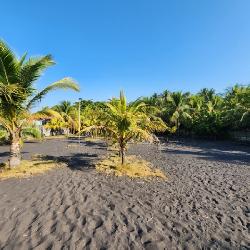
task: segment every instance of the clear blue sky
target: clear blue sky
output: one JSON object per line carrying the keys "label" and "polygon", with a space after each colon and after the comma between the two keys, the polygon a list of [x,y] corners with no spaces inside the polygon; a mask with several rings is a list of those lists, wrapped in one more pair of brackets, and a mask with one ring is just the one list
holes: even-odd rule
{"label": "clear blue sky", "polygon": [[96,100],[106,100],[118,94],[120,89],[125,90],[129,100],[135,99],[139,96],[152,94],[166,89],[188,91],[195,92],[204,87],[214,88],[219,92],[235,83],[248,84],[250,80],[250,0],[177,0],[173,1],[163,0],[73,0],[69,1],[49,0],[36,1],[32,0],[15,1],[11,0],[1,1],[0,30],[0,38],[4,39],[19,55],[26,51],[31,55],[43,55],[51,52],[58,64],[48,70],[38,83],[38,87],[42,88],[51,82],[65,76],[70,76],[76,79],[81,85],[81,93],[66,92],[62,91],[54,93],[46,98],[39,106],[51,105],[65,99],[75,100],[79,97]]}

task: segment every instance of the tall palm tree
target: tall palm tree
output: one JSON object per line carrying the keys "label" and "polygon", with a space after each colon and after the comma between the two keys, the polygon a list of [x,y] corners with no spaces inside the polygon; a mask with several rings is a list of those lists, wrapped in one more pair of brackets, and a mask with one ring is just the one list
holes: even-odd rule
{"label": "tall palm tree", "polygon": [[123,165],[125,161],[125,151],[127,143],[132,140],[136,141],[140,141],[145,140],[150,142],[154,141],[156,137],[153,133],[157,131],[165,131],[167,128],[164,122],[158,117],[145,111],[146,105],[143,103],[135,103],[132,105],[127,104],[125,95],[121,91],[119,99],[113,99],[106,103],[107,109],[105,110],[103,115],[100,115],[101,118],[100,121],[96,121],[97,124],[88,127],[83,130],[86,132],[99,132],[100,135],[104,135],[110,138],[112,138],[114,143],[118,143],[120,149],[120,153],[122,161]]}
{"label": "tall palm tree", "polygon": [[30,114],[30,109],[48,93],[53,90],[62,88],[67,89],[72,89],[79,92],[79,86],[70,78],[64,78],[49,85],[41,91],[37,92],[34,86],[34,82],[39,78],[46,68],[55,64],[55,63],[50,55],[39,57],[31,57],[27,59],[27,52],[20,58],[17,57],[4,41],[0,41],[0,124],[5,127],[9,134],[11,143],[10,150],[10,156],[9,163],[11,168],[19,165],[21,160],[20,141],[24,124],[31,122],[33,118]]}
{"label": "tall palm tree", "polygon": [[191,117],[189,113],[189,110],[190,108],[188,104],[188,99],[189,93],[176,92],[172,92],[174,93],[169,94],[167,98],[168,104],[169,102],[169,107],[171,111],[172,114],[170,119],[175,125],[177,130],[180,126],[182,121],[186,119],[191,119]]}

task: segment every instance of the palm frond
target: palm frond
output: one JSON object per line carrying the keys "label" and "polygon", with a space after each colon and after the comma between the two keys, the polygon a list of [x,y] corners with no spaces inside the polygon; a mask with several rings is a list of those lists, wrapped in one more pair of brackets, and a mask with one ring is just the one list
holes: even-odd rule
{"label": "palm frond", "polygon": [[129,107],[131,112],[136,112],[142,109],[143,108],[147,107],[147,105],[143,102],[142,102],[138,104],[136,103],[133,105],[132,105]]}
{"label": "palm frond", "polygon": [[22,100],[26,97],[25,90],[22,88],[17,84],[8,84],[6,85],[0,82],[0,99],[4,102],[15,104],[17,104],[17,100]]}
{"label": "palm frond", "polygon": [[27,109],[29,109],[35,104],[41,100],[45,95],[54,90],[59,89],[71,89],[77,91],[79,91],[79,86],[73,79],[66,77],[68,78],[64,78],[51,84],[37,94],[29,101],[27,105]]}
{"label": "palm frond", "polygon": [[63,120],[63,116],[58,112],[50,108],[45,108],[37,112],[32,114],[32,120],[40,119],[44,119],[55,118],[61,120]]}
{"label": "palm frond", "polygon": [[1,125],[6,129],[11,132],[12,130],[11,122],[7,119],[6,119],[0,115],[0,125]]}
{"label": "palm frond", "polygon": [[113,115],[118,115],[119,113],[119,109],[117,109],[117,108],[114,104],[110,103],[106,103],[106,106],[109,108]]}
{"label": "palm frond", "polygon": [[[39,57],[33,57],[28,60],[29,61],[23,62],[22,62],[20,71],[19,73],[20,85],[28,91],[30,90],[31,94],[33,89],[32,86],[33,82],[37,80],[41,75],[44,70],[50,66],[55,64],[55,62],[53,60],[51,55],[45,55],[47,56]],[[21,59],[21,61],[23,60],[25,59]]]}
{"label": "palm frond", "polygon": [[126,98],[123,91],[120,91],[120,102],[119,103],[121,107],[121,112],[123,112],[121,113],[126,112],[127,105],[126,100]]}
{"label": "palm frond", "polygon": [[17,83],[18,63],[17,59],[13,52],[11,50],[3,40],[0,40],[0,82],[3,84]]}
{"label": "palm frond", "polygon": [[21,57],[19,61],[19,66],[21,67],[25,61],[27,56],[27,52],[25,52]]}

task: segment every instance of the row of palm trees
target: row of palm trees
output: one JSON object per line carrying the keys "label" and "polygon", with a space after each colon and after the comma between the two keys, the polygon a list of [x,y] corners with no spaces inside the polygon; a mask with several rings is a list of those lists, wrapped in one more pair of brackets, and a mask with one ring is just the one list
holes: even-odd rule
{"label": "row of palm trees", "polygon": [[113,98],[107,102],[95,102],[82,100],[80,105],[82,109],[80,119],[81,123],[79,127],[79,116],[78,112],[79,102],[72,105],[70,102],[64,101],[57,105],[51,108],[47,107],[37,113],[46,114],[50,114],[46,117],[50,118],[49,122],[44,126],[53,130],[57,129],[60,131],[67,129],[68,133],[88,134],[90,136],[97,137],[105,137],[110,144],[118,144],[122,165],[125,161],[125,153],[128,141],[147,141],[152,142],[156,140],[154,133],[157,132],[163,132],[168,129],[170,130],[160,117],[156,116],[159,112],[156,107],[152,107],[141,102],[128,104],[124,94],[121,90],[119,98]]}
{"label": "row of palm trees", "polygon": [[166,123],[176,128],[178,134],[184,134],[201,136],[218,137],[226,137],[231,130],[245,130],[250,129],[250,85],[246,86],[236,85],[231,88],[228,88],[224,94],[216,94],[213,89],[203,89],[196,94],[177,92],[164,91],[162,94],[155,94],[149,97],[142,97],[135,101],[138,103],[142,102],[159,108],[160,112],[159,115]]}
{"label": "row of palm trees", "polygon": [[[141,97],[129,104],[130,106],[142,104],[149,110],[162,119],[165,123],[168,132],[175,132],[179,135],[193,135],[207,137],[225,137],[233,130],[245,130],[250,129],[250,86],[244,86],[236,85],[231,88],[229,88],[222,94],[216,94],[214,90],[205,88],[195,94],[165,91],[161,94],[155,94],[149,97]],[[107,110],[107,105],[103,102],[95,102],[88,100],[81,100],[81,133],[87,127],[95,125],[102,124],[103,115]],[[59,112],[64,119],[64,125],[73,133],[78,132],[79,123],[78,120],[78,103],[72,104],[65,101],[51,108]],[[60,122],[63,119],[58,119],[57,127],[60,128]],[[48,123],[51,129],[53,124]]]}

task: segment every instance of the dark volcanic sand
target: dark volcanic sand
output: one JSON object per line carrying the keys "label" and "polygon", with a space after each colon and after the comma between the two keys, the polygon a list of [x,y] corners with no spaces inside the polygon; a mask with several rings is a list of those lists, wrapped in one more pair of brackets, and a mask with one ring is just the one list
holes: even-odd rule
{"label": "dark volcanic sand", "polygon": [[[68,162],[69,166],[49,172],[43,175],[25,179],[12,179],[0,181],[0,249],[80,249],[212,249],[250,249],[250,155],[249,148],[222,143],[174,143],[164,144],[160,151],[153,145],[131,145],[129,153],[140,155],[165,171],[170,178],[166,181],[147,182],[140,180],[133,180],[123,177],[119,178],[98,174],[93,168],[93,163],[100,156],[107,153],[105,146],[101,143],[85,142],[79,148],[72,141],[62,140],[51,140],[41,143],[26,143],[24,149],[24,157],[28,158],[33,154],[43,154],[59,160]],[[5,160],[7,147],[0,147],[0,161]]]}

